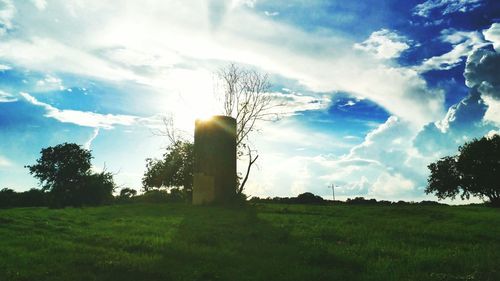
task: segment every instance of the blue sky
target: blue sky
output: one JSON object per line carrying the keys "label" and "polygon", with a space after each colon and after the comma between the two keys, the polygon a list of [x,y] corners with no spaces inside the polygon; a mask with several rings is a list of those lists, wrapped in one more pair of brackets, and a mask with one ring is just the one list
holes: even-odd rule
{"label": "blue sky", "polygon": [[121,186],[139,189],[146,158],[161,156],[168,141],[151,133],[162,126],[162,116],[173,116],[177,126],[189,135],[198,116],[221,113],[214,95],[214,71],[232,62],[269,74],[273,86],[268,94],[287,102],[283,118],[278,122],[258,124],[260,130],[252,135],[252,144],[259,152],[259,162],[248,183],[247,194],[257,196],[292,196],[309,191],[326,197],[330,196],[329,184],[336,183],[338,198],[361,196],[393,200],[409,200],[436,199],[423,193],[428,174],[426,166],[440,157],[455,153],[459,145],[473,138],[500,132],[500,5],[498,1],[473,0],[383,1],[304,1],[218,0],[200,1],[121,0],[117,1],[35,0],[30,1],[0,0],[0,188],[29,189],[38,185],[23,166],[34,162],[42,148],[64,142],[76,142],[92,150],[94,170],[105,168],[116,173],[115,180]]}

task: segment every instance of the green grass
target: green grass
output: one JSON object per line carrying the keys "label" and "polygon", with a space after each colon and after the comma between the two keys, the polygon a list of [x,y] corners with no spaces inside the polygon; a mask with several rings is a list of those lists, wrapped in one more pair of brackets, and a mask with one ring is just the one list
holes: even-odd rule
{"label": "green grass", "polygon": [[44,208],[29,208],[0,210],[0,280],[231,280],[496,280],[500,280],[500,210],[479,206],[456,207],[444,206],[347,206],[259,205],[241,209],[214,207],[195,207],[187,205],[136,204],[77,209],[52,210]]}

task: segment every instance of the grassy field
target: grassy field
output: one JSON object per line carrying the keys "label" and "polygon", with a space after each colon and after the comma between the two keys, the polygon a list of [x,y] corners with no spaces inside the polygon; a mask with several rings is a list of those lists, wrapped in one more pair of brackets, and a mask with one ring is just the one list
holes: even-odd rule
{"label": "grassy field", "polygon": [[349,206],[257,205],[242,209],[230,209],[219,207],[199,207],[171,204],[138,205],[134,204],[78,209],[51,210],[44,208],[31,208],[0,210],[0,280],[267,280],[500,280],[500,210],[486,207],[414,206]]}

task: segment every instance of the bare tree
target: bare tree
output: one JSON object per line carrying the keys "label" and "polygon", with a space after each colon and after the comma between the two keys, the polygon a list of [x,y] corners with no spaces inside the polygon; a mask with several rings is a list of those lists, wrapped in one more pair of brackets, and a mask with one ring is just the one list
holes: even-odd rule
{"label": "bare tree", "polygon": [[167,137],[169,144],[173,144],[179,141],[184,141],[188,138],[186,137],[187,133],[183,131],[176,127],[174,123],[174,119],[172,115],[168,114],[169,115],[162,116],[161,122],[163,123],[162,128],[158,129],[155,129],[151,130],[151,133],[156,136]]}
{"label": "bare tree", "polygon": [[230,116],[235,118],[237,122],[237,127],[236,134],[238,154],[238,158],[248,157],[248,164],[246,173],[237,190],[238,194],[242,193],[249,176],[252,167],[259,156],[257,151],[251,148],[249,140],[249,134],[257,129],[256,123],[260,121],[275,121],[279,119],[280,115],[276,108],[285,105],[282,103],[278,103],[268,92],[271,86],[268,75],[253,70],[245,69],[233,63],[220,69],[216,74],[216,88],[215,93],[221,101],[224,115]]}

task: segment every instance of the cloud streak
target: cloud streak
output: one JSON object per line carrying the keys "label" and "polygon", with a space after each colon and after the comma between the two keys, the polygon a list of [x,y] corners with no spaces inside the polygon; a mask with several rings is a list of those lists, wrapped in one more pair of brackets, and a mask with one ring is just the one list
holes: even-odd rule
{"label": "cloud streak", "polygon": [[16,98],[11,94],[7,92],[0,90],[0,103],[4,103],[13,102],[17,101],[17,98]]}
{"label": "cloud streak", "polygon": [[129,126],[135,124],[139,118],[137,116],[125,115],[101,114],[90,112],[71,110],[60,110],[46,103],[40,102],[34,97],[27,93],[20,93],[21,96],[28,102],[34,105],[44,108],[46,110],[45,117],[53,118],[64,123],[69,123],[81,126],[106,129],[112,129],[114,126],[119,125]]}

